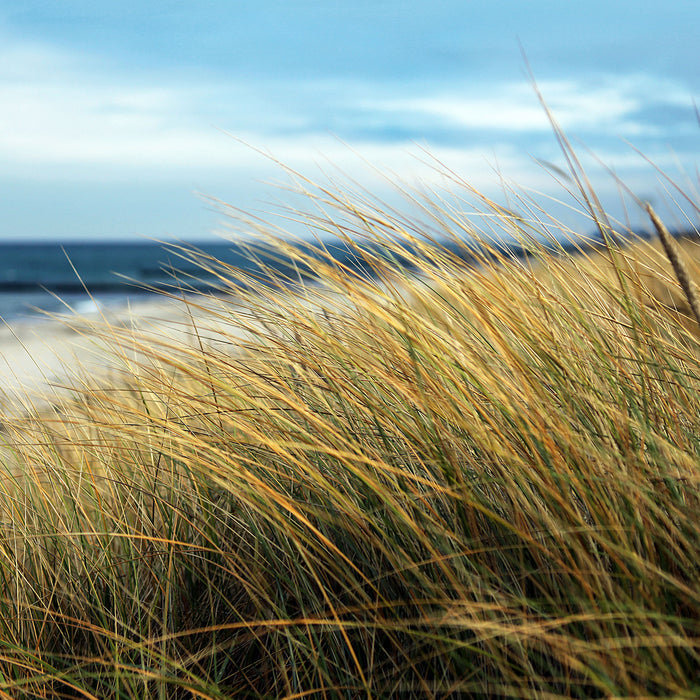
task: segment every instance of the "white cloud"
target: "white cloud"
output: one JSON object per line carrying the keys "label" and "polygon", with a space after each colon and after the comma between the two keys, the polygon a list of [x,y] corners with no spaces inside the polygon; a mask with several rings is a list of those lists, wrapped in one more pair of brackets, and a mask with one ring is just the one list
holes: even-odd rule
{"label": "white cloud", "polygon": [[[528,147],[541,147],[540,138],[552,129],[528,82],[472,87],[456,86],[452,92],[423,90],[422,96],[407,96],[411,88],[388,99],[367,85],[309,84],[288,87],[268,83],[175,81],[171,76],[130,78],[82,57],[39,45],[3,42],[0,53],[0,173],[28,179],[125,179],[136,171],[164,181],[198,171],[254,180],[280,171],[251,149],[216,128],[230,129],[242,141],[268,150],[275,158],[303,171],[332,164],[352,177],[366,177],[371,170],[362,158],[407,180],[421,179],[435,185],[443,179],[409,140],[390,142],[371,135],[373,126],[406,127],[409,136],[434,127],[489,130],[493,142],[484,144],[475,139],[467,146],[432,146],[433,155],[480,188],[499,186],[496,166],[513,181],[525,182],[534,189],[551,187],[551,178],[527,155]],[[608,79],[596,85],[568,81],[544,82],[539,86],[563,128],[633,137],[650,133],[650,128],[636,117],[638,110],[652,99],[665,104],[687,104],[689,100],[680,87],[634,76]],[[354,137],[348,146],[326,132],[321,114],[338,116],[338,123],[354,122]],[[620,153],[611,151],[605,156],[613,166]],[[663,154],[651,154],[664,167]],[[552,158],[551,153],[537,152],[538,157]],[[625,160],[624,167],[631,172],[633,165]]]}
{"label": "white cloud", "polygon": [[[422,123],[451,125],[469,129],[499,131],[513,134],[551,131],[551,126],[532,86],[527,81],[517,83],[506,83],[496,86],[481,86],[475,91],[436,92],[430,95],[379,100],[362,104],[367,111],[374,110],[398,118],[419,118]],[[637,112],[644,107],[656,103],[691,106],[690,95],[674,85],[640,76],[618,76],[605,79],[594,85],[573,81],[543,81],[538,87],[557,122],[566,130],[583,130],[604,129],[621,135],[632,136],[651,133],[653,129],[638,119]]]}
{"label": "white cloud", "polygon": [[55,76],[70,69],[75,67],[75,57],[65,51],[60,51],[44,44],[24,40],[20,42],[16,41],[0,30],[0,82],[36,80],[42,76],[51,75]]}
{"label": "white cloud", "polygon": [[[262,169],[269,171],[264,158],[241,142],[263,148],[276,158],[295,167],[304,168],[318,162],[356,169],[362,160],[353,154],[350,148],[328,133],[309,131],[287,136],[288,127],[304,123],[303,115],[282,111],[279,115],[264,110],[260,97],[250,93],[248,85],[135,85],[107,79],[100,82],[76,72],[72,77],[63,75],[49,79],[42,75],[27,76],[24,81],[0,79],[0,152],[2,156],[0,168],[36,178],[62,176],[71,172],[90,173],[101,169],[116,175],[121,170],[143,169],[168,176],[173,170],[214,169],[249,170],[253,176]],[[361,140],[352,144],[366,159],[410,176],[418,171],[429,172],[408,150],[407,146]],[[232,132],[240,141],[230,138],[199,112],[201,104],[228,101],[228,109],[218,108],[236,127]],[[460,150],[457,154],[459,162],[469,161],[471,171],[489,171],[482,150]]]}

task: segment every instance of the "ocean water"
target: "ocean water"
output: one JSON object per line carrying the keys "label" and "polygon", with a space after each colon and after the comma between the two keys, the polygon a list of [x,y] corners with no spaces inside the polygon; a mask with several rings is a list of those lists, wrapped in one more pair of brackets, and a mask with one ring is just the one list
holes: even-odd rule
{"label": "ocean water", "polygon": [[[215,276],[195,261],[200,258],[205,264],[212,259],[243,270],[264,282],[269,268],[281,271],[293,282],[302,272],[307,280],[316,277],[313,263],[305,270],[300,270],[298,265],[286,265],[278,250],[266,255],[265,250],[257,250],[257,257],[265,266],[251,259],[250,248],[228,241],[198,243],[192,247],[199,252],[199,258],[186,252],[184,244],[179,247],[147,242],[77,242],[64,244],[40,242],[0,242],[0,318],[9,321],[47,318],[46,313],[85,313],[102,308],[117,307],[153,298],[159,290],[165,292],[188,288],[206,292],[222,288]],[[364,276],[372,276],[372,270],[343,242],[325,242],[324,250],[345,266]],[[452,240],[443,244],[469,264],[475,261],[467,248]],[[518,244],[503,244],[502,251],[512,257],[520,257],[526,253]],[[400,255],[390,254],[392,263],[410,267],[408,260]],[[382,245],[375,243],[362,246],[372,248],[373,255],[383,255]],[[319,254],[317,249],[306,247],[306,252],[315,255]],[[413,256],[409,243],[405,244],[405,250]]]}
{"label": "ocean water", "polygon": [[[179,248],[156,243],[138,242],[78,242],[65,244],[38,242],[17,243],[0,242],[0,318],[9,321],[28,319],[36,321],[47,317],[45,313],[86,313],[102,308],[106,309],[153,298],[159,290],[167,292],[187,288],[202,291],[221,289],[220,281]],[[205,263],[212,258],[245,271],[264,281],[269,267],[285,272],[293,280],[300,272],[297,266],[286,266],[278,250],[267,256],[264,251],[257,250],[258,258],[264,262],[264,268],[254,261],[244,247],[231,242],[218,241],[195,244]],[[347,247],[339,243],[328,243],[326,250],[345,265],[371,274]],[[310,267],[306,272],[306,279],[315,277]]]}
{"label": "ocean water", "polygon": [[[215,279],[193,262],[181,259],[176,250],[159,244],[142,242],[54,243],[12,243],[0,242],[0,317],[6,321],[47,318],[44,313],[88,312],[99,307],[120,306],[129,302],[137,302],[154,296],[154,290],[167,290],[179,285],[205,290],[214,288]],[[252,267],[240,247],[228,242],[196,244],[201,251],[229,264],[248,269]]]}

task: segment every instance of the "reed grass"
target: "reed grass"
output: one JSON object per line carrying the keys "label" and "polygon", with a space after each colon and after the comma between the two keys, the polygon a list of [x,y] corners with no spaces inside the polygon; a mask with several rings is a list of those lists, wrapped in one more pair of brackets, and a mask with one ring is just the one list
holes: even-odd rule
{"label": "reed grass", "polygon": [[526,207],[518,215],[482,197],[483,211],[531,251],[519,261],[494,244],[495,231],[477,230],[466,216],[438,195],[413,201],[424,210],[420,224],[360,194],[302,185],[314,207],[304,220],[320,236],[339,235],[353,250],[357,263],[349,266],[260,228],[268,255],[289,256],[295,265],[263,282],[192,251],[180,252],[220,275],[219,296],[191,297],[191,344],[103,325],[92,330],[109,340],[125,371],[88,382],[38,414],[3,417],[5,466],[0,507],[0,697],[162,698],[301,697],[337,698],[450,697],[538,698],[697,697],[700,693],[699,486],[700,438],[700,328],[685,286],[656,244],[637,240],[593,211],[606,243],[571,254],[562,249],[545,212]]}

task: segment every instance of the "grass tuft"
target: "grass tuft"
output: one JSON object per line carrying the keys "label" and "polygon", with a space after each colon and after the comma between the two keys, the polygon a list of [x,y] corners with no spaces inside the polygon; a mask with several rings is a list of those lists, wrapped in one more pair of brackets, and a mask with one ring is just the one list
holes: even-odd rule
{"label": "grass tuft", "polygon": [[[700,692],[699,490],[700,440],[700,341],[697,296],[658,216],[648,208],[664,249],[611,224],[593,195],[584,197],[605,235],[603,246],[577,239],[578,253],[564,246],[568,232],[524,199],[519,214],[481,197],[482,214],[495,228],[483,231],[439,194],[413,199],[423,216],[413,220],[356,192],[318,188],[303,180],[311,212],[294,214],[323,240],[336,235],[352,254],[342,258],[259,227],[259,278],[189,250],[179,252],[219,276],[217,296],[188,296],[191,342],[102,325],[91,330],[109,342],[124,371],[87,382],[33,415],[4,416],[0,527],[0,697],[165,698],[291,697],[487,697],[532,698],[697,697]],[[506,230],[528,254],[516,256],[497,239]],[[686,255],[697,259],[696,243],[685,241]]]}

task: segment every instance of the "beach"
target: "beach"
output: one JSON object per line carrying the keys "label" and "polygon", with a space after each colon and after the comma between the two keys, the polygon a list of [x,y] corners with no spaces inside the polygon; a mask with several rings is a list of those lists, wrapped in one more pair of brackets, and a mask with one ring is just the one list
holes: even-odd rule
{"label": "beach", "polygon": [[[106,310],[97,310],[87,313],[9,321],[0,326],[0,405],[4,411],[23,410],[41,406],[77,388],[126,369],[130,362],[138,362],[143,352],[143,339],[183,348],[194,342],[215,342],[216,329],[227,325],[227,339],[231,338],[232,329],[213,298],[203,298],[188,302],[155,296],[150,299]],[[230,303],[229,313],[236,306]]]}

